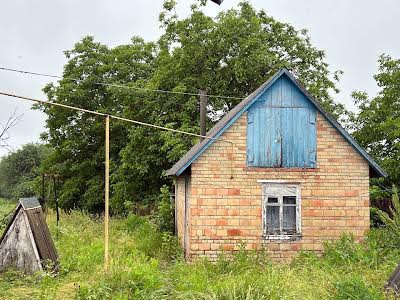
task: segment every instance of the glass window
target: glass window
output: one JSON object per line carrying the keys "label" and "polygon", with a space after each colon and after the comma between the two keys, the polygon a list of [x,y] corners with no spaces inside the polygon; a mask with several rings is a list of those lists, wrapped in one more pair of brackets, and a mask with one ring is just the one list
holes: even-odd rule
{"label": "glass window", "polygon": [[284,184],[264,184],[263,189],[263,227],[264,235],[269,236],[289,236],[298,235],[300,232],[300,210],[299,191],[298,193],[299,186]]}

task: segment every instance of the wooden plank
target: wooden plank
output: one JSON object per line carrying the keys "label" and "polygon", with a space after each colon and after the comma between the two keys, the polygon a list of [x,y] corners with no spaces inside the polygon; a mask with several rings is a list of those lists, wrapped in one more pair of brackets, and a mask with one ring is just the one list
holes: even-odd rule
{"label": "wooden plank", "polygon": [[36,209],[31,209],[24,211],[29,221],[30,226],[36,243],[37,248],[41,261],[51,260],[52,262],[56,263],[58,258],[57,252],[53,241],[51,237],[51,234],[47,225],[41,208],[34,208]]}
{"label": "wooden plank", "polygon": [[108,254],[109,248],[109,151],[110,147],[109,142],[110,131],[109,133],[110,125],[110,118],[107,114],[105,121],[105,202],[104,225],[104,239],[105,237],[104,245],[105,243],[104,250],[104,267],[105,271],[108,271],[109,265],[109,252]]}
{"label": "wooden plank", "polygon": [[257,167],[285,167],[316,168],[316,110],[310,102],[299,89],[287,78],[280,78],[249,108],[247,116],[248,117],[247,132],[247,165]]}
{"label": "wooden plank", "polygon": [[400,295],[400,263],[389,278],[387,283],[386,285],[386,289],[390,289],[394,291],[397,295]]}

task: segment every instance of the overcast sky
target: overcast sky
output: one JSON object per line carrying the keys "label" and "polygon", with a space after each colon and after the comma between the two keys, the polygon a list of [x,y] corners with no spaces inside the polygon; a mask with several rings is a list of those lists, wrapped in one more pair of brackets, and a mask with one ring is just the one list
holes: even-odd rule
{"label": "overcast sky", "polygon": [[[44,73],[61,74],[65,61],[63,50],[71,49],[76,42],[86,35],[93,35],[96,40],[111,46],[128,43],[132,36],[139,35],[148,40],[155,40],[160,34],[158,15],[161,9],[163,0],[63,0],[14,0],[0,2],[0,66],[24,69]],[[335,99],[352,108],[350,93],[354,90],[365,90],[372,96],[379,90],[372,77],[377,72],[377,58],[382,53],[387,53],[396,58],[400,57],[400,39],[398,33],[400,14],[400,2],[396,0],[367,1],[363,0],[250,0],[257,9],[263,8],[271,15],[281,21],[290,23],[298,29],[307,28],[314,45],[325,51],[331,71],[341,69],[344,73],[339,84],[341,92]],[[15,149],[26,143],[38,141],[40,133],[44,130],[44,116],[39,112],[30,110],[30,104],[0,95],[0,123],[5,122],[10,114],[16,109],[23,116],[21,121],[10,133],[10,144]],[[41,89],[50,79],[0,71],[0,91],[45,99]],[[207,14],[215,16],[220,11],[237,5],[238,0],[224,0],[221,7],[209,1],[206,9]],[[191,1],[178,0],[179,5],[177,13],[183,16],[188,13]],[[0,150],[0,155],[6,154],[5,150]]]}

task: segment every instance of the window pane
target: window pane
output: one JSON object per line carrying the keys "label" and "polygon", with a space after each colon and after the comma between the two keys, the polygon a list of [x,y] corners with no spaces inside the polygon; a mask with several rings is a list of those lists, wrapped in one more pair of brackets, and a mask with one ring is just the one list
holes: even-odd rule
{"label": "window pane", "polygon": [[294,206],[284,206],[283,209],[283,231],[287,234],[292,234],[296,233],[296,207]]}
{"label": "window pane", "polygon": [[268,199],[268,203],[278,203],[278,198],[269,197]]}
{"label": "window pane", "polygon": [[266,206],[266,213],[265,218],[266,218],[265,222],[266,226],[266,233],[270,234],[274,234],[279,233],[279,207],[277,206]]}
{"label": "window pane", "polygon": [[296,197],[294,196],[283,196],[283,204],[296,204]]}

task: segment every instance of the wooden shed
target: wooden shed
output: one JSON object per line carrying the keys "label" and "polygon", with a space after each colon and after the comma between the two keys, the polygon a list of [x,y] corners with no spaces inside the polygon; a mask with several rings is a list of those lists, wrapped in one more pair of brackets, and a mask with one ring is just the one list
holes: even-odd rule
{"label": "wooden shed", "polygon": [[15,268],[26,273],[32,273],[43,270],[46,265],[56,269],[58,256],[57,252],[48,227],[45,220],[42,209],[37,198],[33,197],[31,198],[21,198],[10,221],[7,226],[0,240],[0,271],[4,271],[8,268]]}

